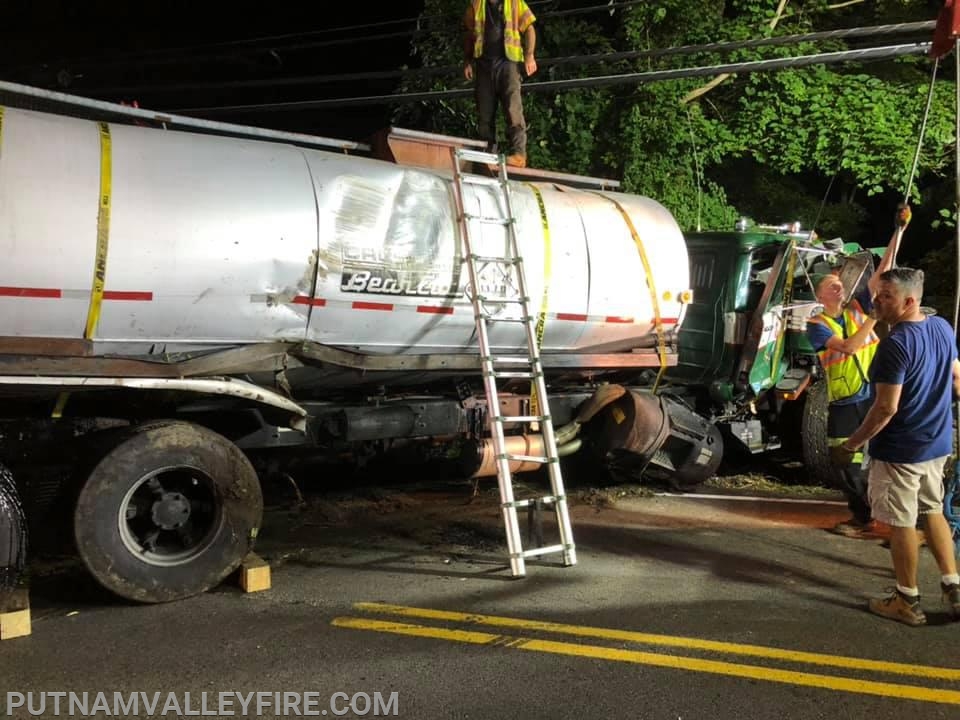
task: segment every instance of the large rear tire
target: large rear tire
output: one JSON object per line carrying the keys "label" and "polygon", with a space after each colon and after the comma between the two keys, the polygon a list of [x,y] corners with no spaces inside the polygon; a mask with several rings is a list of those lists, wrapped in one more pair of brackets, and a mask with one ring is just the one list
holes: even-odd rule
{"label": "large rear tire", "polygon": [[263,512],[262,494],[256,472],[243,452],[226,438],[206,428],[180,421],[147,424],[122,433],[96,464],[80,492],[74,514],[74,534],[79,555],[95,579],[107,589],[127,599],[147,603],[174,601],[195,595],[216,586],[240,565],[257,535]]}
{"label": "large rear tire", "polygon": [[27,547],[27,528],[23,508],[12,473],[0,462],[0,592],[15,589],[25,568]]}
{"label": "large rear tire", "polygon": [[810,480],[829,488],[841,489],[843,485],[842,477],[838,468],[832,464],[830,458],[827,431],[828,400],[826,383],[822,381],[813,384],[807,392],[801,427],[801,436],[803,460]]}

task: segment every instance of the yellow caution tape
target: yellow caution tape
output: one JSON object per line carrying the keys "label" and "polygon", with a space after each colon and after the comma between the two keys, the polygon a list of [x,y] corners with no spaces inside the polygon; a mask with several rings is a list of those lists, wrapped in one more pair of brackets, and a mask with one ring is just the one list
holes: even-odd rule
{"label": "yellow caution tape", "polygon": [[652,390],[656,392],[667,366],[665,331],[663,327],[662,318],[659,306],[659,301],[654,282],[651,266],[642,241],[638,232],[625,208],[615,199],[599,193],[594,193],[612,202],[617,208],[626,224],[637,249],[645,272],[647,285],[651,296],[654,318],[654,322],[658,340],[658,352],[660,367]]}
{"label": "yellow caution tape", "polygon": [[[540,190],[532,184],[527,183],[535,195],[538,205],[543,232],[544,246],[544,283],[540,307],[535,327],[536,346],[539,353],[543,341],[548,305],[550,282],[552,271],[552,263],[551,240],[545,204]],[[530,415],[537,415],[539,411],[539,403],[535,383],[531,383],[530,404]]]}
{"label": "yellow caution tape", "polygon": [[56,419],[62,418],[62,415],[70,395],[70,391],[64,391],[59,393],[53,410],[51,414],[51,418]]}
{"label": "yellow caution tape", "polygon": [[[782,297],[785,305],[792,304],[793,283],[797,257],[797,252],[792,241],[786,252],[788,253],[787,268],[785,279],[785,285]],[[783,353],[787,327],[782,327],[779,333],[770,362],[770,368],[771,376],[775,377]],[[788,310],[784,310],[782,316],[782,323],[786,326],[788,322]]]}
{"label": "yellow caution tape", "polygon": [[100,184],[99,207],[97,222],[97,236],[93,283],[84,338],[91,339],[96,330],[99,321],[105,284],[105,278],[108,246],[112,180],[111,141],[109,125],[104,122],[99,122],[100,140]]}

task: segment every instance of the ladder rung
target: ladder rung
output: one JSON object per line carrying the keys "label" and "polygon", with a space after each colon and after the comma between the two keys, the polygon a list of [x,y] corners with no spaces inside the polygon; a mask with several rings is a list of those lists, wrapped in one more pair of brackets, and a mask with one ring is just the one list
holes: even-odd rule
{"label": "ladder rung", "polygon": [[467,257],[475,262],[492,263],[499,263],[505,265],[513,265],[520,264],[523,260],[519,257],[491,256],[472,254]]}
{"label": "ladder rung", "polygon": [[523,304],[529,302],[529,297],[523,296],[513,297],[509,298],[505,297],[492,297],[483,295],[479,295],[475,297],[480,303],[499,304]]}
{"label": "ladder rung", "polygon": [[461,175],[461,182],[465,184],[471,184],[481,186],[502,187],[503,182],[499,177],[493,178],[475,175]]}
{"label": "ladder rung", "polygon": [[497,422],[502,422],[506,423],[513,422],[519,422],[523,423],[532,422],[547,422],[552,418],[548,415],[543,415],[541,416],[492,416],[490,420]]}
{"label": "ladder rung", "polygon": [[501,456],[509,461],[513,461],[527,463],[549,464],[557,461],[556,457],[540,456],[517,455],[513,454],[505,453]]}
{"label": "ladder rung", "polygon": [[501,355],[499,356],[494,356],[482,357],[481,360],[488,360],[493,363],[512,364],[523,364],[532,365],[533,359],[528,356],[516,355]]}
{"label": "ladder rung", "polygon": [[575,549],[573,545],[556,544],[558,545],[548,546],[526,550],[515,554],[511,557],[521,557],[525,558],[534,557],[560,552],[564,552]]}
{"label": "ladder rung", "polygon": [[483,313],[476,317],[481,317],[488,322],[511,323],[520,323],[525,324],[529,322],[533,322],[534,318],[532,316],[510,317],[499,317],[490,315]]}
{"label": "ladder rung", "polygon": [[469,221],[473,221],[486,224],[509,225],[514,223],[514,218],[505,218],[501,217],[476,215],[464,213],[464,218]]}
{"label": "ladder rung", "polygon": [[511,503],[503,503],[501,507],[511,507],[520,508],[529,506],[539,502],[547,504],[552,504],[560,500],[565,500],[566,496],[545,496],[538,498],[533,498],[518,500]]}
{"label": "ladder rung", "polygon": [[494,378],[511,379],[534,379],[543,375],[540,373],[529,371],[495,371],[489,374]]}
{"label": "ladder rung", "polygon": [[458,148],[454,151],[458,157],[465,160],[488,164],[500,164],[500,154],[464,148]]}

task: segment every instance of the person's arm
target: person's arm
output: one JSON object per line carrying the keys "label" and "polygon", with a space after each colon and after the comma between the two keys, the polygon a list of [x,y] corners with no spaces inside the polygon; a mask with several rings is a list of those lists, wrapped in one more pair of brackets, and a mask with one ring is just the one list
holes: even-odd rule
{"label": "person's arm", "polygon": [[464,76],[468,81],[473,79],[473,64],[476,38],[475,37],[474,27],[473,4],[469,3],[463,21],[463,27],[464,31],[463,42],[464,61],[463,72]]}
{"label": "person's arm", "polygon": [[871,298],[875,296],[878,290],[880,275],[893,267],[895,263],[900,241],[912,217],[910,206],[902,203],[898,208],[895,218],[895,227],[878,267],[868,281]]}
{"label": "person's arm", "polygon": [[875,383],[875,390],[876,396],[874,402],[860,426],[841,446],[843,450],[852,454],[861,448],[868,441],[875,436],[887,425],[897,412],[901,395],[902,385],[885,383]]}
{"label": "person's arm", "polygon": [[524,43],[525,47],[524,58],[524,66],[527,77],[534,75],[537,71],[538,67],[535,57],[536,41],[536,32],[533,24],[530,24],[524,32]]}
{"label": "person's arm", "polygon": [[953,390],[955,399],[960,399],[960,360],[953,360]]}
{"label": "person's arm", "polygon": [[861,327],[852,335],[844,339],[835,334],[823,345],[828,349],[843,353],[848,355],[853,354],[863,347],[868,341],[877,321],[871,317],[867,317]]}
{"label": "person's arm", "polygon": [[896,227],[890,239],[879,264],[875,271],[868,280],[867,284],[870,292],[871,298],[877,294],[879,286],[879,279],[880,275],[893,267],[898,250],[899,243],[902,233],[902,228]]}

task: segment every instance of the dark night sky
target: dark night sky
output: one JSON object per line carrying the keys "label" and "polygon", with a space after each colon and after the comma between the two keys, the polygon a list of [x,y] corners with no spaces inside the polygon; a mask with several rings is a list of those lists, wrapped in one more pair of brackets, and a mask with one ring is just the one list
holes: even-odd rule
{"label": "dark night sky", "polygon": [[[272,80],[366,71],[395,70],[406,64],[415,66],[417,59],[410,57],[410,36],[364,41],[369,35],[396,34],[411,30],[423,6],[422,0],[356,3],[310,2],[208,2],[172,0],[162,3],[138,3],[127,0],[16,0],[4,4],[4,21],[0,27],[0,79],[107,100],[136,100],[145,108],[171,111],[201,107],[388,94],[396,87],[396,79],[277,86]],[[385,106],[329,110],[241,113],[190,113],[211,119],[307,132],[348,139],[363,139],[389,121]],[[346,30],[341,28],[402,19],[412,22]],[[242,45],[223,44],[282,35],[288,37]],[[223,83],[262,81],[258,86],[227,88]],[[184,90],[183,84],[212,83],[217,87]]]}

